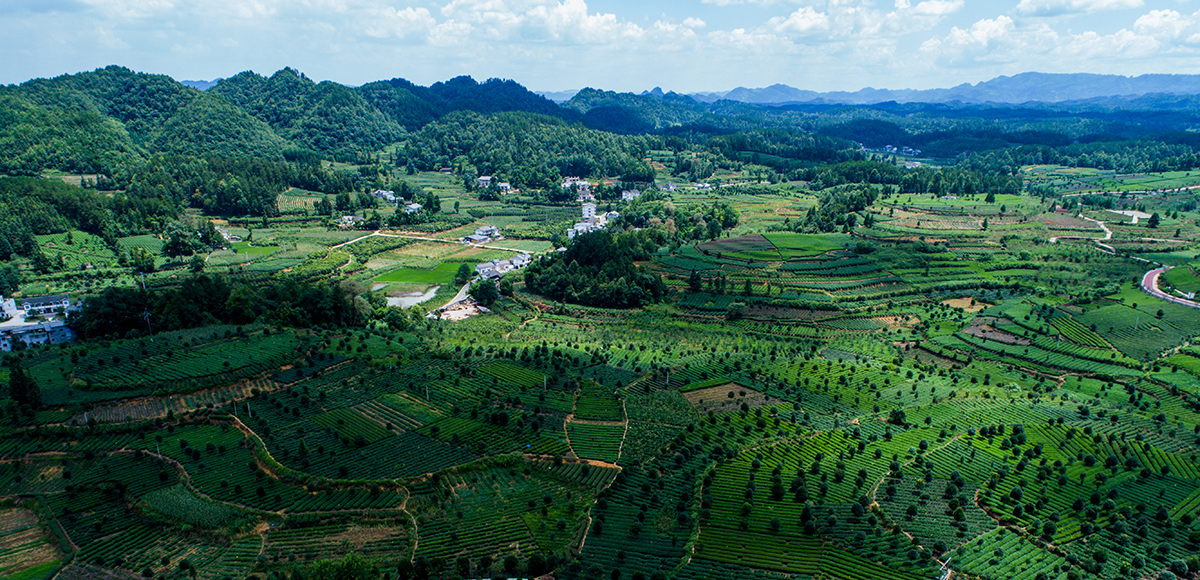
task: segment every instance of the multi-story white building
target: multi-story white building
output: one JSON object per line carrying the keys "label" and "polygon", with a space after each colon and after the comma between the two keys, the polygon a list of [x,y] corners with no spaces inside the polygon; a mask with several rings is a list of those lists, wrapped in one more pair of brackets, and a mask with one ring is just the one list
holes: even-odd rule
{"label": "multi-story white building", "polygon": [[25,316],[38,315],[44,316],[60,312],[65,313],[70,307],[70,302],[69,295],[56,295],[21,299],[20,308],[25,311]]}

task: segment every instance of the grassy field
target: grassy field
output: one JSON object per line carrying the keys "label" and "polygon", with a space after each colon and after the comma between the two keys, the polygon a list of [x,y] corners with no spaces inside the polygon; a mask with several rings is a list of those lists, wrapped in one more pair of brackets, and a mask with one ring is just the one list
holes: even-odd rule
{"label": "grassy field", "polygon": [[458,265],[455,265],[454,270],[443,270],[439,269],[431,270],[421,270],[409,268],[404,268],[391,271],[374,278],[376,282],[410,282],[428,284],[447,284],[453,281]]}

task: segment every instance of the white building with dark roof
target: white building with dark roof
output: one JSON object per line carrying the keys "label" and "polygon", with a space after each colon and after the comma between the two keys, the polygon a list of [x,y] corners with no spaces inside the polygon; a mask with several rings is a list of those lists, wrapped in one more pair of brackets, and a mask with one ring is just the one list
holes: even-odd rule
{"label": "white building with dark roof", "polygon": [[69,295],[58,295],[38,297],[22,299],[20,303],[19,308],[25,311],[26,316],[35,315],[40,315],[44,316],[58,312],[65,312],[70,306],[70,302]]}

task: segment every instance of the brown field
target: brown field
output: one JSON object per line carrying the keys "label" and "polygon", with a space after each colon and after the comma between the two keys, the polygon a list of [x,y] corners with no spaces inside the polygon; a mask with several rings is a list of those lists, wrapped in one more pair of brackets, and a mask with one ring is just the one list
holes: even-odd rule
{"label": "brown field", "polygon": [[1010,344],[1014,344],[1026,346],[1031,344],[1029,340],[1006,332],[1000,331],[988,325],[979,325],[966,328],[962,330],[963,333],[989,340]]}
{"label": "brown field", "polygon": [[26,569],[58,559],[58,553],[49,542],[44,531],[40,526],[36,515],[30,510],[20,508],[0,509],[0,577],[8,577]]}
{"label": "brown field", "polygon": [[782,403],[785,402],[760,392],[731,382],[726,384],[683,393],[684,398],[701,411],[725,412],[739,409],[743,402],[752,408]]}
{"label": "brown field", "polygon": [[972,305],[973,299],[968,297],[962,297],[944,300],[940,303],[955,308],[960,308],[969,313],[974,313],[982,310],[992,305],[975,299]]}

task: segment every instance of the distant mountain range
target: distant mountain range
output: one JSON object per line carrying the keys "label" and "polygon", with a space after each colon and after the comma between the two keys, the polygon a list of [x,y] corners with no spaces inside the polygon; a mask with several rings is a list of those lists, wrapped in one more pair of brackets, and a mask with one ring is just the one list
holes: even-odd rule
{"label": "distant mountain range", "polygon": [[[865,88],[854,92],[818,92],[777,84],[762,88],[739,87],[727,92],[694,93],[687,95],[700,102],[710,103],[722,100],[768,105],[799,104],[843,104],[862,105],[888,102],[909,103],[940,103],[959,102],[969,104],[995,103],[1014,104],[1038,102],[1053,103],[1111,97],[1133,97],[1150,94],[1189,95],[1200,94],[1200,75],[1149,74],[1133,77],[1081,73],[1069,74],[1029,73],[1004,76],[972,85],[967,83],[950,88],[922,90]],[[539,92],[551,101],[564,102],[572,98],[578,91]],[[642,95],[663,96],[663,90],[657,87]]]}

